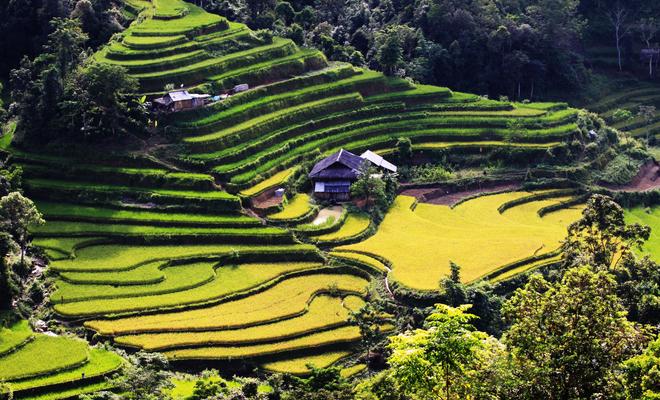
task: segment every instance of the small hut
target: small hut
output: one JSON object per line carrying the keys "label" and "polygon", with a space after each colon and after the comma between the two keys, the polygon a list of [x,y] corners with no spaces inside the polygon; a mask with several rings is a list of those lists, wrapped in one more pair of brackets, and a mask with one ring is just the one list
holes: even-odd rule
{"label": "small hut", "polygon": [[358,179],[361,168],[365,162],[369,162],[385,173],[396,173],[397,167],[383,159],[382,157],[370,151],[365,152],[362,156],[358,156],[344,149],[340,149],[339,151],[327,157],[316,164],[308,176],[314,184],[314,194],[318,199],[344,201],[350,200],[350,187]]}
{"label": "small hut", "polygon": [[210,100],[211,96],[207,94],[191,94],[186,90],[172,91],[160,98],[154,99],[153,103],[159,111],[170,112],[176,112],[198,108],[203,106]]}

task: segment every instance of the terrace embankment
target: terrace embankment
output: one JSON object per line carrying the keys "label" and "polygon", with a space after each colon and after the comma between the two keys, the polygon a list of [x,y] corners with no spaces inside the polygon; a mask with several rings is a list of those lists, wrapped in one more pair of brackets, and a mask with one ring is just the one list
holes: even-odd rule
{"label": "terrace embankment", "polygon": [[475,197],[484,194],[512,191],[521,188],[521,182],[517,181],[496,181],[492,182],[477,183],[463,187],[457,188],[451,185],[436,185],[429,187],[416,188],[412,187],[407,188],[404,184],[400,195],[415,197],[419,202],[440,205],[452,206],[468,198]]}

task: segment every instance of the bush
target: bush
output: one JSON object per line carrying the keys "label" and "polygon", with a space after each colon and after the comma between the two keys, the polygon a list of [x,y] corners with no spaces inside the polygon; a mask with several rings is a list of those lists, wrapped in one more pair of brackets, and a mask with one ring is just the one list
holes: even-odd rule
{"label": "bush", "polygon": [[624,109],[617,109],[612,115],[612,122],[615,122],[613,123],[624,121],[629,119],[633,116],[632,112],[629,111]]}

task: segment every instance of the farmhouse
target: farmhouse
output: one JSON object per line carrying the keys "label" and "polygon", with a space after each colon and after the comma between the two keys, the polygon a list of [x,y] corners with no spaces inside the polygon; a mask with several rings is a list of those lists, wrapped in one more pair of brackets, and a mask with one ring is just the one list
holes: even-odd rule
{"label": "farmhouse", "polygon": [[211,96],[207,94],[192,94],[185,90],[181,90],[179,91],[173,91],[162,97],[154,100],[154,104],[158,110],[168,112],[174,112],[192,109],[201,107],[209,100]]}
{"label": "farmhouse", "polygon": [[350,200],[350,185],[358,179],[361,168],[365,162],[369,162],[385,173],[396,173],[397,167],[387,161],[382,157],[368,150],[360,156],[358,156],[344,149],[340,149],[339,151],[327,157],[316,164],[308,176],[314,182],[314,193],[317,198],[333,200]]}

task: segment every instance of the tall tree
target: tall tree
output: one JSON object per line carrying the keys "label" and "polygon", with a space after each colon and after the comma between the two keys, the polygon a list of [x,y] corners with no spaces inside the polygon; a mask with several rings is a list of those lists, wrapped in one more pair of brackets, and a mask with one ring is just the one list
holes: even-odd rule
{"label": "tall tree", "polygon": [[477,354],[487,336],[483,333],[475,330],[471,323],[476,316],[466,313],[468,306],[454,308],[438,304],[435,311],[427,318],[425,328],[391,337],[390,349],[392,353],[388,360],[391,367],[391,373],[399,391],[407,397],[419,399],[441,399],[445,400],[463,399],[470,393],[469,382],[466,371],[472,369],[477,361]]}
{"label": "tall tree", "polygon": [[33,202],[18,192],[12,192],[0,199],[0,227],[11,235],[20,248],[21,256],[21,263],[23,263],[25,254],[29,241],[29,234],[30,228],[43,224],[45,222]]}
{"label": "tall tree", "polygon": [[628,357],[635,354],[643,344],[644,338],[635,325],[626,319],[624,308],[616,295],[616,281],[607,271],[594,272],[591,267],[577,267],[567,271],[560,282],[550,283],[539,275],[532,276],[524,288],[518,289],[503,308],[503,316],[511,326],[502,339],[509,347],[517,361],[517,372],[527,384],[525,398],[541,398],[550,400],[571,399],[589,399],[593,396],[602,395],[609,372]]}
{"label": "tall tree", "polygon": [[129,75],[124,67],[100,63],[89,60],[78,69],[67,86],[64,98],[60,105],[62,110],[63,118],[62,125],[66,127],[66,131],[82,137],[105,138],[133,132],[139,132],[142,124],[146,122],[146,110],[140,100],[134,94],[138,89],[138,81]]}
{"label": "tall tree", "polygon": [[636,224],[626,225],[624,209],[609,197],[602,195],[592,195],[582,213],[582,218],[569,226],[567,238],[563,245],[563,249],[565,256],[565,264],[570,267],[584,265],[590,265],[596,268],[607,270],[615,269],[621,260],[630,255],[633,250],[641,248],[641,245],[650,237],[650,228]]}
{"label": "tall tree", "polygon": [[[643,18],[638,22],[637,29],[639,33],[641,39],[644,44],[648,50],[652,50],[652,42],[655,38],[657,34],[660,29],[660,24],[655,18],[651,17],[652,18]],[[652,78],[654,74],[653,70],[654,62],[660,56],[656,56],[654,53],[649,54],[648,66],[649,78]]]}
{"label": "tall tree", "polygon": [[622,57],[621,40],[625,37],[632,31],[633,27],[631,20],[632,19],[631,12],[626,3],[618,0],[607,7],[605,11],[608,20],[613,28],[616,48],[617,52],[618,70],[622,71]]}
{"label": "tall tree", "polygon": [[386,75],[393,75],[400,66],[403,60],[402,55],[403,54],[402,47],[399,37],[396,33],[390,33],[385,40],[384,44],[378,49],[378,62]]}

